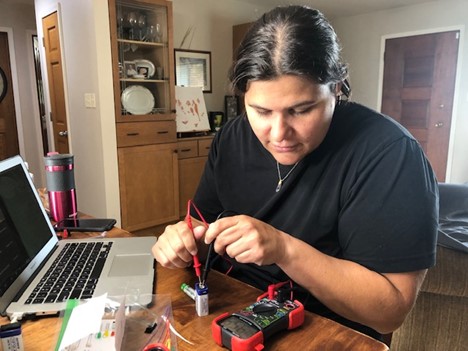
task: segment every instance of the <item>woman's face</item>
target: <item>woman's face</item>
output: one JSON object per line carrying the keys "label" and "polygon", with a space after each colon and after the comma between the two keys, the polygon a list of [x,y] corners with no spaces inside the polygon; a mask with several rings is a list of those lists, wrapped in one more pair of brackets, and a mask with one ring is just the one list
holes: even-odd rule
{"label": "woman's face", "polygon": [[292,165],[299,161],[319,146],[325,137],[330,125],[336,102],[336,93],[327,85],[316,84],[307,79],[292,75],[283,75],[273,80],[263,81],[253,81],[249,83],[245,96],[245,106],[249,122],[255,134],[259,140],[278,162],[284,165]]}

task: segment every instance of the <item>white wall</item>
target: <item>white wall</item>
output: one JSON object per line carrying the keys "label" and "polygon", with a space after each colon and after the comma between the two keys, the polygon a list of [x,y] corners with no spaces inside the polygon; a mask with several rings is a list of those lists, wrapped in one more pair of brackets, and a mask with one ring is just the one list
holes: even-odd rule
{"label": "white wall", "polygon": [[21,156],[29,163],[30,170],[34,173],[36,186],[40,187],[45,185],[45,179],[43,175],[44,169],[42,157],[42,145],[40,127],[40,118],[38,110],[38,104],[37,93],[35,83],[35,78],[32,43],[32,35],[36,30],[34,6],[18,3],[7,3],[0,0],[0,29],[7,32],[10,48],[12,48],[10,55],[15,103],[15,109],[17,121],[18,136]]}
{"label": "white wall", "polygon": [[261,9],[252,5],[229,0],[173,0],[174,26],[174,48],[179,48],[183,38],[188,28],[194,27],[193,34],[184,42],[183,49],[211,51],[212,71],[212,93],[205,93],[204,97],[208,111],[224,111],[224,97],[228,92],[228,70],[232,61],[232,25],[249,22],[256,20],[267,8]]}
{"label": "white wall", "polygon": [[350,66],[350,73],[353,92],[353,100],[357,101],[376,109],[380,109],[379,93],[382,83],[380,79],[382,37],[397,34],[407,35],[412,33],[417,34],[444,30],[461,29],[461,34],[459,50],[459,57],[452,126],[452,135],[449,148],[447,178],[446,182],[459,183],[468,182],[468,82],[468,36],[466,30],[468,26],[468,1],[439,1],[352,17],[336,19],[332,21],[344,48],[343,53]]}

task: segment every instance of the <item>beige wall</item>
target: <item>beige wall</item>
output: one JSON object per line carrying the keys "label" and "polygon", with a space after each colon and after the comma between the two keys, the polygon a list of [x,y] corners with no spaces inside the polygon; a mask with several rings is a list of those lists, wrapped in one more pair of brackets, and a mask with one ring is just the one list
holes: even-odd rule
{"label": "beige wall", "polygon": [[381,49],[383,37],[388,36],[402,36],[456,29],[461,30],[456,88],[447,174],[447,182],[458,183],[468,182],[468,163],[467,159],[468,149],[468,40],[466,29],[468,25],[468,1],[438,1],[386,11],[333,20],[334,26],[342,42],[344,49],[344,55],[350,66],[351,81],[353,89],[353,99],[376,109],[380,108],[381,78],[382,53]]}
{"label": "beige wall", "polygon": [[179,48],[187,29],[193,26],[193,34],[188,37],[183,45],[183,49],[211,51],[212,67],[212,77],[213,93],[204,95],[208,111],[224,111],[224,97],[227,93],[228,80],[227,75],[232,58],[232,25],[253,21],[268,8],[261,10],[249,4],[228,0],[221,1],[217,0],[173,0],[174,18],[174,48]]}

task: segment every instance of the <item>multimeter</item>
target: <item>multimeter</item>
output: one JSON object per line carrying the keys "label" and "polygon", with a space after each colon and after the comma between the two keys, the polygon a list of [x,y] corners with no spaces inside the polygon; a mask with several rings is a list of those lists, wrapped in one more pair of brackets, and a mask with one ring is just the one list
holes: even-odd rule
{"label": "multimeter", "polygon": [[298,301],[287,300],[280,302],[277,300],[264,297],[242,310],[231,314],[225,313],[214,319],[211,326],[213,338],[218,345],[226,347],[233,351],[258,351],[264,348],[263,344],[266,339],[277,332],[283,330],[296,328],[303,324],[304,318],[304,306]]}

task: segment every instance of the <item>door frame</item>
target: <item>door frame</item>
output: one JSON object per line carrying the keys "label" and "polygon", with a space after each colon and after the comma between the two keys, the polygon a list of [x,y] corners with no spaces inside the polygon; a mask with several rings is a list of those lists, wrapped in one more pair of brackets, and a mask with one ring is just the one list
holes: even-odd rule
{"label": "door frame", "polygon": [[[35,68],[33,44],[33,36],[37,35],[39,43],[39,51],[41,46],[40,44],[41,40],[36,30],[26,30],[27,41],[27,49],[26,49],[28,57],[27,62],[30,74],[30,82],[31,96],[34,101],[32,105],[32,111],[34,115],[33,123],[36,142],[37,153],[36,157],[40,165],[42,165],[44,155],[43,152],[43,141],[40,120],[41,117],[38,102],[39,101],[37,87],[37,78],[35,72]],[[39,174],[35,174],[35,179],[38,179],[37,184],[46,184],[45,173],[40,171]],[[48,135],[47,140],[47,145],[50,151],[50,138]],[[44,78],[42,83],[44,91]],[[41,61],[41,65],[42,67],[42,59]],[[46,125],[47,127],[47,120]]]}
{"label": "door frame", "polygon": [[460,25],[461,26],[452,26],[405,32],[388,34],[381,36],[381,41],[379,61],[379,70],[377,96],[377,108],[380,112],[381,109],[383,90],[384,63],[385,45],[387,39],[391,39],[428,34],[433,34],[451,31],[459,31],[460,35],[459,42],[455,82],[453,101],[451,126],[450,131],[447,160],[447,164],[445,178],[445,182],[449,183],[451,180],[451,175],[453,159],[454,140],[459,100],[461,80],[459,72],[461,72],[462,64],[462,53],[464,36],[465,36],[464,26]]}
{"label": "door frame", "polygon": [[19,96],[19,87],[17,66],[14,45],[13,29],[9,27],[0,27],[0,31],[7,33],[10,60],[11,74],[13,92],[13,96],[15,109],[15,117],[16,119],[19,149],[20,155],[25,155],[24,133],[22,116],[21,107]]}

